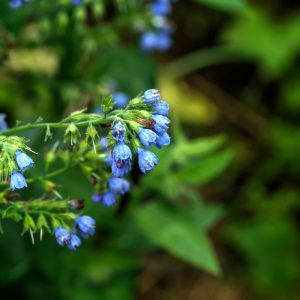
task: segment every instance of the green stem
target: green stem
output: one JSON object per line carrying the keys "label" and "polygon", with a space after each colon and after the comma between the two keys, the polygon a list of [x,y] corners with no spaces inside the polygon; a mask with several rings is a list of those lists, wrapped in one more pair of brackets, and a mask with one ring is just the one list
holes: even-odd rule
{"label": "green stem", "polygon": [[[2,135],[14,134],[15,133],[33,129],[45,129],[49,126],[51,128],[66,129],[69,125],[69,123],[37,123],[35,124],[29,124],[9,129],[6,130],[1,132]],[[79,127],[85,127],[89,125],[90,123],[94,125],[105,124],[110,122],[115,118],[112,116],[108,116],[105,118],[98,118],[94,120],[81,121],[79,122],[74,121],[75,125]]]}

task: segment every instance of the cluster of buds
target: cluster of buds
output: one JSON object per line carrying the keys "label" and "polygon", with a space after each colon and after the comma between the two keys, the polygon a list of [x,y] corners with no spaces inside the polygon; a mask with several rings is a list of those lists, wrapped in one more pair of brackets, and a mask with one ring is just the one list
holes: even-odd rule
{"label": "cluster of buds", "polygon": [[[7,136],[13,132],[36,128],[44,128],[46,132],[45,139],[52,138],[52,129],[65,129],[64,141],[71,144],[64,149],[58,149],[59,141],[55,143],[51,151],[46,155],[45,160],[47,169],[55,161],[59,159],[64,163],[64,167],[49,174],[32,178],[30,182],[38,181],[42,183],[45,191],[44,195],[54,194],[56,198],[48,200],[42,198],[30,201],[8,201],[7,188],[3,197],[0,195],[0,204],[7,208],[0,212],[2,218],[12,217],[17,220],[24,219],[24,232],[30,232],[33,239],[34,232],[47,230],[54,233],[58,244],[73,250],[77,249],[81,244],[81,238],[85,239],[94,234],[96,221],[88,216],[82,216],[77,212],[78,204],[82,209],[82,202],[63,200],[62,196],[55,189],[59,186],[48,179],[74,166],[79,166],[90,179],[95,187],[95,191],[92,197],[93,202],[100,203],[104,206],[108,207],[116,204],[119,197],[130,191],[130,182],[124,178],[130,172],[135,154],[142,174],[149,173],[159,162],[158,156],[149,149],[155,146],[159,149],[170,144],[170,138],[167,132],[170,121],[168,117],[169,107],[168,103],[163,100],[158,90],[152,89],[147,91],[142,95],[129,101],[125,108],[119,109],[112,97],[108,97],[103,100],[101,113],[86,113],[86,110],[77,111],[58,123],[43,123],[29,124],[22,127],[8,129],[7,125],[2,122],[0,136],[0,181],[9,181],[11,190],[20,189],[28,187],[23,172],[33,167],[34,163],[26,151],[34,152],[27,146],[24,138],[17,136]],[[47,224],[51,219],[51,226]]]}
{"label": "cluster of buds", "polygon": [[8,181],[12,190],[21,189],[27,186],[26,179],[22,173],[28,169],[33,167],[34,163],[31,157],[26,154],[25,150],[33,152],[28,146],[26,146],[24,138],[16,136],[4,137],[6,136],[0,136],[0,181]]}
{"label": "cluster of buds", "polygon": [[[109,136],[111,143],[101,141],[106,145],[106,149],[110,143],[112,149],[105,161],[111,168],[112,178],[109,178],[106,185],[94,194],[92,198],[94,202],[101,203],[105,206],[110,206],[115,204],[118,196],[128,192],[130,188],[130,184],[126,179],[120,178],[125,176],[130,172],[133,158],[133,153],[137,153],[138,157],[138,164],[142,173],[149,173],[159,162],[158,157],[152,152],[147,149],[155,146],[160,149],[165,146],[170,144],[170,138],[167,132],[170,121],[167,116],[169,111],[169,106],[167,102],[163,101],[158,89],[150,89],[145,92],[143,96],[133,99],[128,105],[128,112],[124,113],[122,119],[117,119],[112,123]],[[134,107],[140,107],[146,110],[137,111]],[[136,113],[130,113],[136,111]]]}

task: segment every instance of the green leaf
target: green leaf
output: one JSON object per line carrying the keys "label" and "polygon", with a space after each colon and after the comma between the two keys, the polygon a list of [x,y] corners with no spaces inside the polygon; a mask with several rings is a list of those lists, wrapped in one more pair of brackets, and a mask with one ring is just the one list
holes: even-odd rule
{"label": "green leaf", "polygon": [[211,153],[216,150],[225,143],[226,139],[223,135],[219,135],[219,136],[210,137],[206,138],[200,138],[193,141],[182,141],[180,144],[176,145],[175,149],[173,151],[173,156],[176,157],[177,161],[184,161],[188,158],[195,157],[204,156]]}
{"label": "green leaf", "polygon": [[226,150],[222,152],[209,157],[209,158],[204,159],[197,162],[193,162],[189,164],[185,167],[181,168],[175,175],[179,181],[182,181],[187,183],[196,184],[202,184],[206,183],[210,181],[221,173],[230,163],[233,157],[233,152],[230,150]]}
{"label": "green leaf", "polygon": [[194,223],[190,220],[176,213],[172,213],[157,204],[152,204],[139,208],[133,213],[138,226],[151,242],[164,248],[174,255],[195,266],[214,274],[220,274],[220,269],[211,244],[205,232],[197,229]]}
{"label": "green leaf", "polygon": [[194,0],[197,2],[211,7],[217,9],[231,13],[244,13],[248,11],[249,10],[249,6],[246,0]]}

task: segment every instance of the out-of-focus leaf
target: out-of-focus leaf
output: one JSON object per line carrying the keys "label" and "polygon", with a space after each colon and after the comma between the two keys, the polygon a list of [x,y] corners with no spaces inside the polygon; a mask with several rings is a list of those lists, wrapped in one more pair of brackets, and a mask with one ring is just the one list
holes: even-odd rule
{"label": "out-of-focus leaf", "polygon": [[221,136],[217,136],[205,138],[200,138],[189,142],[185,141],[177,145],[176,146],[173,151],[173,155],[176,159],[181,161],[195,156],[200,157],[211,153],[217,149],[222,145],[223,145],[226,140],[225,136]]}
{"label": "out-of-focus leaf", "polygon": [[189,183],[194,184],[203,184],[208,182],[218,175],[229,165],[233,158],[233,152],[230,150],[226,150],[224,151],[199,161],[193,162],[182,168],[178,172],[174,173],[178,180]]}
{"label": "out-of-focus leaf", "polygon": [[213,8],[219,9],[230,13],[245,13],[249,8],[249,6],[246,0],[194,0],[199,3],[204,4]]}
{"label": "out-of-focus leaf", "polygon": [[153,243],[166,249],[171,253],[177,256],[185,261],[214,274],[220,274],[220,269],[218,263],[208,237],[204,231],[198,230],[193,222],[189,219],[175,213],[172,213],[157,204],[152,204],[139,208],[135,210],[134,215],[138,225],[142,231],[148,238]]}
{"label": "out-of-focus leaf", "polygon": [[246,17],[242,17],[232,24],[225,33],[225,38],[231,45],[235,47],[237,52],[257,61],[265,73],[270,76],[277,76],[291,65],[296,58],[300,49],[300,37],[297,29],[300,25],[300,16],[298,15],[285,21],[279,22],[272,21],[267,16],[257,12],[254,12]]}

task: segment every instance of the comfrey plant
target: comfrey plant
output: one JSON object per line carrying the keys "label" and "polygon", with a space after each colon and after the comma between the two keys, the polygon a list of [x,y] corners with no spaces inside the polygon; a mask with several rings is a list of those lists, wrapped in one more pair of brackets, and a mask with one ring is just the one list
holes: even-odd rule
{"label": "comfrey plant", "polygon": [[[51,180],[56,176],[75,166],[80,168],[93,185],[95,191],[91,198],[95,203],[99,203],[106,207],[115,205],[120,197],[131,190],[129,180],[122,178],[130,172],[133,161],[136,154],[139,167],[142,173],[149,173],[159,161],[156,155],[148,149],[155,145],[159,149],[166,145],[170,144],[170,138],[167,132],[170,121],[168,117],[169,105],[162,99],[158,89],[147,90],[143,95],[130,100],[124,109],[116,109],[112,96],[103,100],[101,114],[93,113],[88,113],[84,110],[75,112],[63,120],[57,123],[33,123],[8,129],[4,114],[0,114],[0,178],[2,190],[0,194],[0,219],[10,219],[23,222],[23,233],[29,232],[34,243],[34,234],[38,232],[41,240],[45,231],[54,234],[58,244],[73,250],[77,249],[81,244],[81,238],[86,239],[95,233],[96,222],[92,217],[81,214],[84,207],[84,200],[71,200],[63,198],[58,191],[58,184]],[[35,160],[38,159],[37,153],[30,149],[28,145],[29,141],[23,137],[14,135],[32,129],[40,129],[45,130],[45,141],[52,138],[54,130],[63,130],[65,146],[61,146],[59,141],[55,142],[52,148],[45,155],[46,170],[45,174],[35,177],[27,177],[26,172],[35,166]],[[18,191],[29,188],[35,183],[40,184],[45,192],[40,198],[25,201]],[[59,164],[63,166],[50,172],[49,169]]]}

